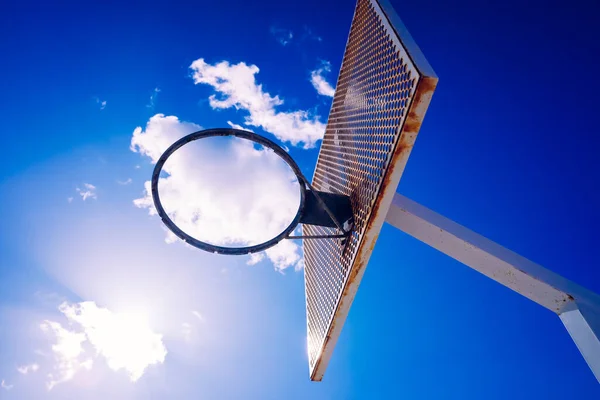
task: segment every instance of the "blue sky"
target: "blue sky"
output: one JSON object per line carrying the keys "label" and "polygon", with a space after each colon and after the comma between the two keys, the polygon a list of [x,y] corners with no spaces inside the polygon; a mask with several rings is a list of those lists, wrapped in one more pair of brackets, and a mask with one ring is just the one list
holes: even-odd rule
{"label": "blue sky", "polygon": [[[105,2],[13,2],[5,6],[0,18],[4,163],[0,177],[0,216],[5,226],[0,235],[0,374],[2,399],[83,398],[146,399],[150,398],[265,399],[294,398],[337,399],[392,398],[463,399],[498,398],[600,398],[600,388],[557,316],[390,227],[385,225],[323,382],[308,381],[303,275],[292,249],[253,260],[215,256],[165,241],[165,230],[143,205],[144,183],[151,177],[153,152],[175,133],[191,129],[191,122],[206,128],[247,122],[247,117],[272,116],[269,132],[258,126],[249,127],[286,145],[307,176],[311,176],[319,149],[314,134],[325,121],[331,102],[326,85],[317,90],[310,77],[318,76],[335,86],[355,1],[305,2],[181,2],[113,4]],[[596,106],[600,83],[600,23],[598,5],[590,1],[484,3],[465,0],[451,3],[435,1],[391,1],[441,79],[398,190],[403,194],[594,291],[600,292],[597,245],[600,203]],[[232,92],[221,80],[248,83],[248,75],[270,96],[272,107],[252,102],[256,92]],[[306,129],[300,135],[281,128],[298,111]],[[245,104],[240,110],[210,101],[211,95]],[[147,137],[131,149],[136,127]]]}

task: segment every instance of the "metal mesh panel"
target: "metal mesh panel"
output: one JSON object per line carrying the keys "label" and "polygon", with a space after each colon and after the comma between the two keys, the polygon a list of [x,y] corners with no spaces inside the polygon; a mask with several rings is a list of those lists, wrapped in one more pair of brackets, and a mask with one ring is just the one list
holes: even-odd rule
{"label": "metal mesh panel", "polygon": [[[376,0],[358,0],[331,110],[313,180],[316,189],[350,196],[354,210],[355,228],[345,252],[338,239],[318,240],[308,240],[304,242],[309,363],[312,378],[317,379],[312,374],[324,352],[332,334],[332,325],[344,323],[334,319],[344,290],[355,276],[352,270],[366,266],[357,258],[369,229],[374,212],[379,205],[381,192],[386,184],[388,170],[395,157],[402,129],[419,80],[418,72]],[[334,234],[333,229],[304,225],[306,235]]]}

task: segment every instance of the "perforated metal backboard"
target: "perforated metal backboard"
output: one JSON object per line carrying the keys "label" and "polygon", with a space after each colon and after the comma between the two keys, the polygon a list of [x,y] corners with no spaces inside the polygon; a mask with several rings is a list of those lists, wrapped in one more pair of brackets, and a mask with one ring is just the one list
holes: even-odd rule
{"label": "perforated metal backboard", "polygon": [[[349,195],[353,205],[355,228],[347,246],[343,248],[338,239],[304,241],[309,366],[311,380],[321,380],[328,363],[384,221],[437,83],[437,77],[390,4],[385,0],[358,0],[355,11],[330,113],[312,184],[318,190]],[[328,228],[304,225],[305,234],[315,235],[336,233]]]}

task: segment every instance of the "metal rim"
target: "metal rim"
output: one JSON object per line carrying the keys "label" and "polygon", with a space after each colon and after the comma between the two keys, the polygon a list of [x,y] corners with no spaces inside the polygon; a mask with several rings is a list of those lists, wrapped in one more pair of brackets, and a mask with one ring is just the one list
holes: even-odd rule
{"label": "metal rim", "polygon": [[[190,245],[209,252],[228,255],[238,255],[249,254],[262,251],[274,246],[289,235],[298,225],[304,209],[306,180],[297,164],[282,147],[270,140],[251,132],[230,128],[215,128],[195,132],[181,138],[171,145],[160,157],[154,168],[151,183],[151,189],[154,205],[163,223],[178,237]],[[160,174],[165,163],[170,156],[181,147],[193,141],[211,137],[228,137],[231,136],[252,141],[272,150],[288,164],[294,173],[298,181],[300,190],[300,202],[297,213],[291,223],[279,234],[272,239],[256,245],[241,247],[228,247],[213,245],[199,240],[189,235],[179,228],[168,216],[161,203],[158,191],[158,185]]]}

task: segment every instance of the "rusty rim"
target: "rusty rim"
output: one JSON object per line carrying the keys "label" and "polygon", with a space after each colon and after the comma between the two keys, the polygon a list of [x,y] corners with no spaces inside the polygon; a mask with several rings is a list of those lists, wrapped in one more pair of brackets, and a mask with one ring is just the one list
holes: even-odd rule
{"label": "rusty rim", "polygon": [[[183,137],[171,145],[160,157],[154,168],[151,183],[151,189],[154,205],[163,223],[177,236],[185,242],[197,248],[214,253],[228,255],[243,255],[263,251],[275,245],[290,235],[298,225],[304,209],[305,201],[305,188],[307,181],[297,164],[282,147],[270,140],[251,132],[229,128],[215,128],[195,132]],[[294,173],[299,183],[300,197],[300,203],[294,219],[283,231],[273,238],[265,242],[256,245],[240,247],[231,247],[219,246],[198,240],[183,231],[172,221],[162,206],[158,190],[158,183],[163,166],[173,153],[188,143],[210,137],[236,137],[254,142],[272,150],[287,163]]]}

